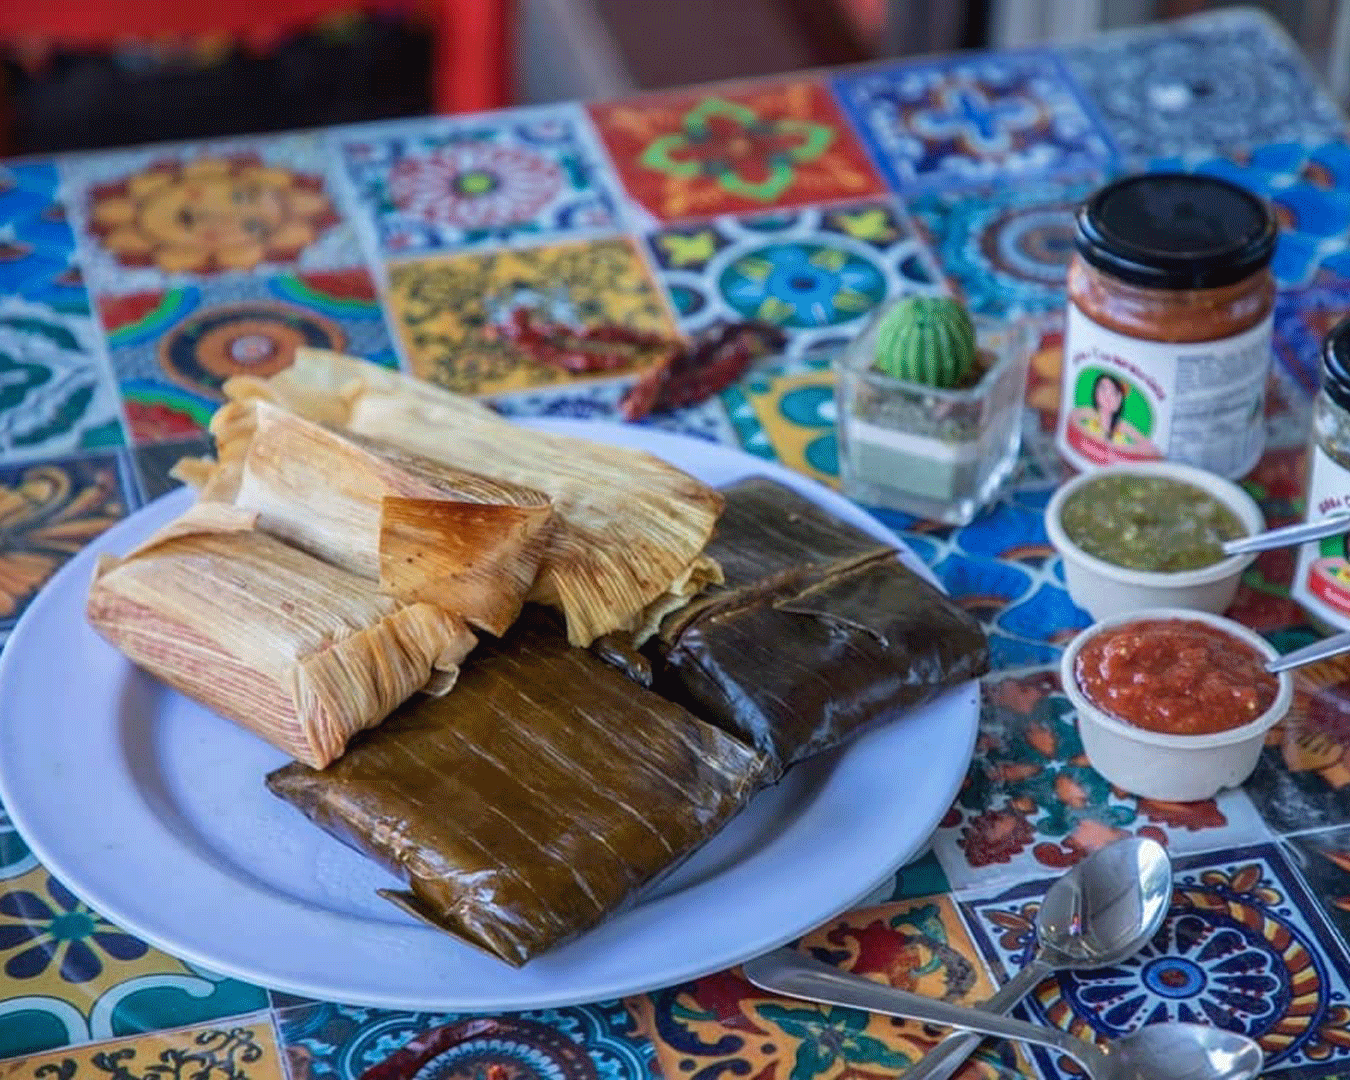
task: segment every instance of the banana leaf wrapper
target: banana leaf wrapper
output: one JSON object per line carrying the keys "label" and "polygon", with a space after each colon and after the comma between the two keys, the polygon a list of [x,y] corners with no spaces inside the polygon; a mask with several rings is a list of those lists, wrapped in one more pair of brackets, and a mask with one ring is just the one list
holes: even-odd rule
{"label": "banana leaf wrapper", "polygon": [[[402,600],[431,602],[499,637],[514,620],[535,582],[554,519],[549,498],[541,492],[442,464],[386,444],[335,431],[264,401],[227,402],[211,419],[219,456],[214,468],[198,478],[203,499],[220,498],[257,513],[260,528],[327,562],[375,582]],[[237,479],[227,491],[220,474]]]}
{"label": "banana leaf wrapper", "polygon": [[976,620],[900,562],[894,549],[825,513],[784,486],[758,479],[726,489],[727,507],[709,551],[726,570],[727,582],[667,619],[646,651],[653,657],[653,688],[765,753],[777,775],[795,763],[841,743],[872,722],[921,705],[948,688],[984,674],[989,666],[988,643]]}
{"label": "banana leaf wrapper", "polygon": [[124,558],[102,557],[88,595],[87,616],[93,628],[137,665],[217,713],[250,730],[299,761],[320,769],[339,756],[353,735],[380,722],[401,701],[420,690],[444,694],[453,683],[476,638],[462,620],[426,603],[403,604],[360,578],[325,563],[256,529],[256,515],[226,504],[201,502]]}
{"label": "banana leaf wrapper", "polygon": [[[584,647],[605,633],[623,631],[645,641],[668,613],[681,607],[708,584],[721,581],[721,570],[704,552],[723,504],[714,489],[649,454],[533,430],[504,420],[478,402],[372,364],[323,350],[300,348],[292,366],[267,379],[237,377],[228,381],[224,390],[230,402],[269,401],[310,420],[400,448],[450,466],[542,492],[551,500],[556,519],[529,599],[563,612],[572,644]],[[222,454],[223,472],[237,468],[237,462]],[[228,489],[227,476],[216,482]]]}
{"label": "banana leaf wrapper", "polygon": [[406,891],[384,893],[405,910],[517,966],[598,923],[719,830],[759,787],[766,764],[762,756],[668,701],[637,687],[584,650],[571,648],[552,614],[529,606],[503,642],[487,643],[466,667],[454,695],[410,701],[323,772],[292,765],[268,775],[268,787],[334,836],[379,862],[407,882]]}

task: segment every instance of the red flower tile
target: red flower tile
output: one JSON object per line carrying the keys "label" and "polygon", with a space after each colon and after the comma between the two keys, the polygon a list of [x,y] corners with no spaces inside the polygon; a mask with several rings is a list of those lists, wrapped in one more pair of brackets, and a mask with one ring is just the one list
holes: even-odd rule
{"label": "red flower tile", "polygon": [[662,221],[738,213],[884,194],[885,186],[824,85],[815,81],[795,81],[757,86],[665,94],[593,106],[592,115],[631,197]]}

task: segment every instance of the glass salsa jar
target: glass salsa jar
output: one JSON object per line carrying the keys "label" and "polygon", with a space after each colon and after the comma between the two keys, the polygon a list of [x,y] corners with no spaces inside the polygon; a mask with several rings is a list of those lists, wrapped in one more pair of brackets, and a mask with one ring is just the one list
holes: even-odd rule
{"label": "glass salsa jar", "polygon": [[1232,479],[1253,468],[1264,447],[1264,395],[1270,364],[1275,284],[1269,268],[1278,231],[1266,202],[1229,181],[1202,175],[1160,173],[1125,177],[1099,190],[1078,210],[1070,268],[1057,443],[1060,453],[1079,470],[1123,462],[1165,459],[1196,465]]}
{"label": "glass salsa jar", "polygon": [[[1350,317],[1335,325],[1323,342],[1321,387],[1315,401],[1305,521],[1350,513]],[[1293,583],[1293,596],[1324,626],[1345,630],[1350,628],[1350,535],[1342,534],[1301,545]]]}

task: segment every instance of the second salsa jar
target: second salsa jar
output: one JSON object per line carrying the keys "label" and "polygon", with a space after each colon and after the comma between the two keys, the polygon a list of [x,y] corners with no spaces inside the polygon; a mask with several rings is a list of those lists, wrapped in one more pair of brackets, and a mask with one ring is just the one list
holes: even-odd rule
{"label": "second salsa jar", "polygon": [[1078,210],[1070,268],[1057,446],[1068,461],[1079,469],[1162,458],[1194,465],[1230,478],[1241,477],[1255,465],[1264,447],[1264,395],[1271,359],[1271,339],[1275,286],[1270,269],[1278,229],[1267,203],[1233,183],[1206,175],[1160,173],[1126,177],[1099,190]]}

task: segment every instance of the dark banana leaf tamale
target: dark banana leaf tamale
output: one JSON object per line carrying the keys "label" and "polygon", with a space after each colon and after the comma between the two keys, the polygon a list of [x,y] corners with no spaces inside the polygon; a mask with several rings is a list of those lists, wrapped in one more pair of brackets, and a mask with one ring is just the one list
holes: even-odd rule
{"label": "dark banana leaf tamale", "polygon": [[720,562],[727,580],[666,619],[650,647],[655,689],[767,754],[777,775],[794,763],[840,743],[872,721],[924,703],[945,690],[988,671],[988,644],[977,622],[942,593],[903,565],[894,549],[826,513],[790,489],[759,477],[725,489],[726,507],[707,553]]}
{"label": "dark banana leaf tamale", "polygon": [[569,647],[562,625],[549,613],[530,607],[504,639],[479,649],[450,697],[419,697],[352,744],[343,757],[322,772],[292,764],[268,776],[269,788],[331,834],[373,858],[407,881],[407,891],[384,894],[407,910],[517,966],[603,920],[642,887],[690,854],[738,812],[761,783],[766,764],[763,756],[677,706],[635,685],[583,649]]}

